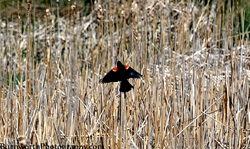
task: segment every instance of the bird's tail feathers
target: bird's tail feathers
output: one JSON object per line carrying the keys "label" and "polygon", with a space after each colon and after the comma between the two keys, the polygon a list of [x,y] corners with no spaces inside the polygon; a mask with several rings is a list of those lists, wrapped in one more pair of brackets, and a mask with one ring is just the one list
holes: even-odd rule
{"label": "bird's tail feathers", "polygon": [[133,87],[128,81],[129,80],[123,80],[122,82],[121,80],[120,91],[121,92],[126,92],[130,91]]}

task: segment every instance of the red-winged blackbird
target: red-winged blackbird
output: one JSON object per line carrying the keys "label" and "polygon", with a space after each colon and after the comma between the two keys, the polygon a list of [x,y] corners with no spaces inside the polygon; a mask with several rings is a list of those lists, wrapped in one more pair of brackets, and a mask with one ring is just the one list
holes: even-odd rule
{"label": "red-winged blackbird", "polygon": [[120,92],[126,92],[130,91],[133,86],[129,83],[127,79],[132,78],[139,78],[143,76],[140,74],[132,68],[127,65],[123,65],[119,60],[117,63],[117,67],[115,67],[108,72],[99,82],[104,83],[114,82],[121,81],[120,90]]}

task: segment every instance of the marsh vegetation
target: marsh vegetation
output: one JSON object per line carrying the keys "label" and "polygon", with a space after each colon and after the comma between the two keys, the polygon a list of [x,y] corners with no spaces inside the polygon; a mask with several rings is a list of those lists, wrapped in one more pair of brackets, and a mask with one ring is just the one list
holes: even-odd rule
{"label": "marsh vegetation", "polygon": [[[89,1],[39,1],[35,2],[16,0],[8,1],[2,0],[0,15],[0,116],[0,143],[29,145],[34,144],[46,143],[50,145],[102,145],[106,148],[249,148],[249,132],[250,116],[249,105],[250,92],[249,83],[250,79],[249,22],[248,0],[236,1],[209,0],[192,1],[188,0],[168,1],[151,0],[145,1],[115,1],[105,0],[97,2]],[[130,79],[129,81],[134,87],[127,95],[125,100],[123,93],[121,102],[122,118],[118,120],[118,110],[120,97],[119,83],[100,84],[99,81],[111,68],[115,67],[118,60],[129,65],[143,75],[143,79]]]}

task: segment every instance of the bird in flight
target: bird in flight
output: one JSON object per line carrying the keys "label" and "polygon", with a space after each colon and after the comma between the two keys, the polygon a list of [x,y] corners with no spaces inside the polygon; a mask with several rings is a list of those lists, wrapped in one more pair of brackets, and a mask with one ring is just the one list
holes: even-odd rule
{"label": "bird in flight", "polygon": [[117,63],[117,67],[115,67],[108,72],[99,82],[101,83],[105,83],[116,82],[121,81],[120,88],[120,92],[126,92],[130,91],[133,87],[128,81],[129,78],[139,78],[143,76],[140,74],[132,68],[127,65],[123,65],[119,60]]}

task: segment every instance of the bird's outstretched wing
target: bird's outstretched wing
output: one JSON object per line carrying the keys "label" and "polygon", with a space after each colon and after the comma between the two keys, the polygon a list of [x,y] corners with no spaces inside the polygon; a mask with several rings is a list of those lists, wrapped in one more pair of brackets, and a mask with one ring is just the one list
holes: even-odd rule
{"label": "bird's outstretched wing", "polygon": [[101,79],[100,80],[99,82],[101,83],[105,83],[114,82],[121,81],[119,74],[117,72],[117,67],[115,67],[112,69]]}
{"label": "bird's outstretched wing", "polygon": [[131,78],[138,78],[142,77],[142,75],[132,68],[127,66],[129,68],[126,68],[126,69],[128,73],[128,77]]}

